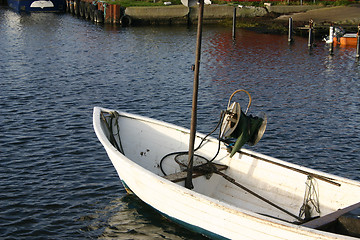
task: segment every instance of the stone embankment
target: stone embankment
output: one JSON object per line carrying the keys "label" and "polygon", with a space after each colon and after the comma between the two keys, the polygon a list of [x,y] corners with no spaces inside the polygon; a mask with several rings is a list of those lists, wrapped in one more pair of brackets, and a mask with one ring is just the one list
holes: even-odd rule
{"label": "stone embankment", "polygon": [[[131,17],[134,21],[138,23],[153,24],[190,24],[196,22],[198,13],[197,7],[193,7],[189,8],[181,5],[174,5],[176,6],[156,7],[129,7],[125,9],[125,14]],[[204,14],[203,19],[205,24],[210,23],[217,23],[222,21],[226,19],[232,19],[234,11],[234,6],[226,5],[206,5],[204,9]],[[236,18],[247,17],[262,17],[268,14],[268,11],[263,7],[237,7]]]}
{"label": "stone embankment", "polygon": [[[234,12],[234,8],[236,8],[236,16],[239,24],[243,27],[269,30],[268,32],[285,31],[288,18],[292,17],[295,27],[305,26],[311,19],[315,22],[315,27],[321,28],[328,27],[330,23],[348,26],[355,28],[360,24],[360,5],[329,7],[313,5],[309,5],[293,6],[264,4],[264,7],[241,6],[237,5],[206,5],[204,9],[204,24],[231,22]],[[189,8],[181,5],[174,5],[154,7],[123,7],[119,5],[109,4],[102,1],[84,0],[67,0],[67,11],[75,15],[97,22],[120,24],[124,26],[133,25],[143,25],[154,24],[158,25],[181,24],[191,24],[196,23],[197,17],[197,6]]]}
{"label": "stone embankment", "polygon": [[[140,24],[142,25],[147,24],[190,24],[197,20],[197,6],[189,8],[182,5],[176,5],[153,7],[123,7],[119,5],[109,4],[102,1],[82,0],[67,0],[67,11],[77,16],[83,17],[92,21],[99,22],[112,23],[126,25],[131,24],[135,25]],[[204,9],[204,23],[216,23],[225,19],[232,19],[234,10],[234,6],[226,5],[207,5]],[[265,7],[237,7],[236,17],[262,17],[269,13]]]}

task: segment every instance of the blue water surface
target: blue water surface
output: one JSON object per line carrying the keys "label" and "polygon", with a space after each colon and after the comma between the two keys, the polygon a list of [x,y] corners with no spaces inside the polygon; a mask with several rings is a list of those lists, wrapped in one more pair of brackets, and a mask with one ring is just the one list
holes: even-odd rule
{"label": "blue water surface", "polygon": [[[0,234],[1,239],[82,239],[86,238],[151,239],[201,239],[199,235],[190,232],[166,220],[133,196],[127,196],[111,163],[94,133],[92,126],[92,108],[96,106],[119,109],[174,123],[186,127],[190,125],[193,74],[191,67],[195,59],[196,28],[181,26],[153,26],[125,28],[99,25],[65,14],[41,14],[21,15],[0,7]],[[359,180],[360,113],[360,66],[355,60],[355,48],[335,48],[334,55],[330,57],[328,49],[320,40],[312,50],[307,49],[307,39],[296,37],[294,45],[288,45],[286,36],[260,34],[239,29],[234,42],[231,37],[231,26],[204,26],[199,93],[198,130],[204,133],[210,132],[217,122],[221,111],[225,109],[231,93],[237,89],[247,89],[254,100],[249,112],[255,115],[264,111],[268,117],[267,131],[260,143],[251,149],[289,161],[353,179]],[[246,95],[238,95],[236,99],[245,108],[247,101]]]}

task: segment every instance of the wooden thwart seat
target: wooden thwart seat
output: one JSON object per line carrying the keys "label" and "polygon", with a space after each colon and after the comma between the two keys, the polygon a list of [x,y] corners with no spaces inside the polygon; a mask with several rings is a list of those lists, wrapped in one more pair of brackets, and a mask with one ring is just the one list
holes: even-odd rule
{"label": "wooden thwart seat", "polygon": [[315,229],[320,229],[325,226],[336,221],[339,217],[358,208],[360,208],[360,202],[357,203],[342,209],[340,209],[336,211],[326,215],[307,222],[301,225],[303,226]]}
{"label": "wooden thwart seat", "polygon": [[[164,176],[164,178],[171,181],[175,183],[178,182],[183,181],[186,179],[187,175],[187,170],[180,172],[167,175],[168,176]],[[192,178],[194,178],[208,174],[207,172],[201,171],[197,171],[195,168],[192,175]],[[222,171],[227,169],[228,167],[228,166],[220,164],[212,163],[213,166],[216,167],[216,171]]]}

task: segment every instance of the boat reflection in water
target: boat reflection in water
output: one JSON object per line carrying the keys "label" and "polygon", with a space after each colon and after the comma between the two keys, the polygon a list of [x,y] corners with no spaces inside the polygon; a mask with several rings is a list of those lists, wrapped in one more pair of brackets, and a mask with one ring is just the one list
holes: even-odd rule
{"label": "boat reflection in water", "polygon": [[174,240],[189,239],[206,240],[207,238],[199,234],[192,232],[180,227],[170,221],[166,221],[164,217],[149,206],[143,203],[139,198],[134,195],[126,195],[123,197],[118,199],[114,199],[103,211],[99,211],[99,214],[94,218],[94,222],[88,227],[95,229],[103,229],[100,239],[132,239],[136,240],[151,239],[170,239]]}

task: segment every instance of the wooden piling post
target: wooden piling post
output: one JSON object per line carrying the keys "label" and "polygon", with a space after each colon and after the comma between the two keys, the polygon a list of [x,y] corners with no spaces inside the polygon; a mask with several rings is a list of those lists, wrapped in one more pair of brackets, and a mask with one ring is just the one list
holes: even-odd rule
{"label": "wooden piling post", "polygon": [[235,41],[236,35],[236,10],[237,12],[236,7],[234,7],[233,18],[232,34],[233,41],[234,39]]}
{"label": "wooden piling post", "polygon": [[288,31],[289,31],[288,34],[288,43],[294,42],[293,41],[293,34],[292,36],[293,32],[293,20],[291,16],[289,19],[289,24],[288,28],[289,26]]}
{"label": "wooden piling post", "polygon": [[356,59],[359,60],[360,56],[360,24],[358,25],[357,40],[357,46],[356,55]]}
{"label": "wooden piling post", "polygon": [[312,18],[309,22],[309,30],[308,43],[308,47],[311,48],[313,43],[313,22]]}

